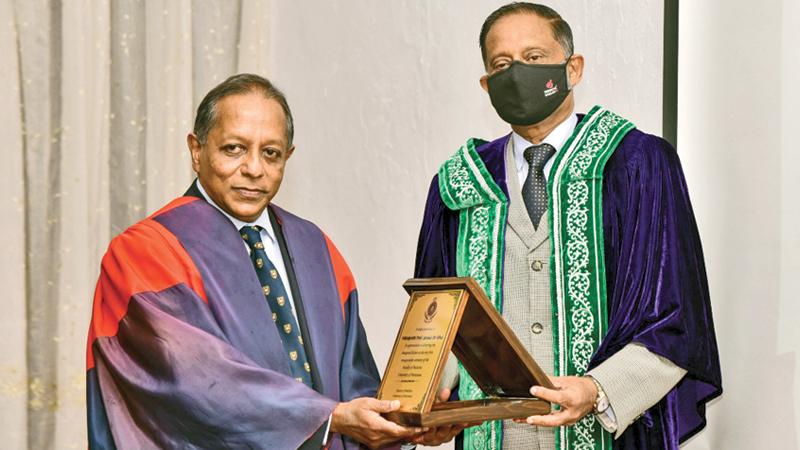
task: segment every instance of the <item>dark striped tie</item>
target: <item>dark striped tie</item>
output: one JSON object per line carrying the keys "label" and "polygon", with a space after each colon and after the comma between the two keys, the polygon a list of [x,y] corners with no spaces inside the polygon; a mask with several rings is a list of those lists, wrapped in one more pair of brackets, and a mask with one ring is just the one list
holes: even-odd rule
{"label": "dark striped tie", "polygon": [[542,216],[545,212],[548,204],[547,185],[544,175],[543,169],[546,163],[555,152],[555,148],[548,144],[542,144],[529,147],[522,153],[529,165],[529,170],[526,179],[522,188],[522,195],[528,214],[535,229],[538,228],[539,223]]}
{"label": "dark striped tie", "polygon": [[241,234],[251,251],[251,258],[264,294],[272,312],[272,318],[277,328],[289,360],[292,376],[298,381],[312,387],[311,373],[301,334],[287,297],[286,289],[277,270],[266,254],[260,234],[261,226],[245,226],[240,230]]}

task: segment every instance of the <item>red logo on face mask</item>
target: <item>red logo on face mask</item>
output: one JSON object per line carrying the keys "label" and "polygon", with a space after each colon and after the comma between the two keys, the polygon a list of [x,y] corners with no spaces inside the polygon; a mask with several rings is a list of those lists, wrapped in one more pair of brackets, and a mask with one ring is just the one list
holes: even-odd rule
{"label": "red logo on face mask", "polygon": [[546,84],[546,88],[548,89],[552,89],[554,85],[554,84],[551,78]]}

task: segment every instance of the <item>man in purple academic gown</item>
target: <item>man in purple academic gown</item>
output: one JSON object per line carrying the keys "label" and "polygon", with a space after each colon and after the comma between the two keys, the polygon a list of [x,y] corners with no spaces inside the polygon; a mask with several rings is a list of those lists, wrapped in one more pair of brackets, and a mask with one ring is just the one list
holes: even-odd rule
{"label": "man in purple academic gown", "polygon": [[[456,441],[466,448],[606,448],[629,449],[674,449],[705,426],[705,404],[722,393],[721,376],[700,240],[677,153],[664,139],[639,131],[618,116],[596,106],[588,115],[575,115],[572,89],[582,79],[583,57],[574,53],[570,27],[553,9],[537,4],[515,3],[501,7],[486,19],[479,38],[486,74],[479,80],[498,113],[514,132],[489,143],[471,141],[443,166],[431,184],[419,239],[415,277],[474,276],[488,280],[484,287],[518,337],[553,379],[556,389],[533,387],[530,393],[560,406],[551,413],[522,420],[490,423],[466,430]],[[587,194],[572,187],[588,186],[597,181],[597,261],[582,273],[554,275],[560,261],[568,265],[586,255],[573,250],[587,247],[585,242],[573,242],[574,247],[551,241],[559,232],[558,220],[586,219],[592,208],[567,209],[567,203]],[[596,317],[585,311],[568,318],[572,288],[596,275],[602,279],[602,309]],[[569,373],[566,360],[559,352],[559,339],[573,339],[584,324],[589,327],[603,326],[596,337],[565,347],[572,355],[588,348],[583,366]],[[446,377],[462,396],[475,394],[462,386],[469,380],[461,370]],[[596,177],[577,175],[591,164],[602,164]],[[563,167],[577,170],[572,175],[564,173],[564,191],[559,191]],[[610,124],[620,127],[615,141],[608,135]],[[578,233],[586,229],[586,220],[566,231]],[[487,271],[479,265],[494,258],[498,262]],[[493,268],[497,274],[496,296],[492,294]],[[495,218],[499,224],[494,236],[491,226]],[[607,161],[598,157],[598,148],[606,153]],[[563,280],[571,289],[557,289]],[[577,159],[568,160],[573,149]]]}
{"label": "man in purple academic gown", "polygon": [[340,253],[324,233],[313,224],[269,203],[282,182],[285,164],[294,151],[292,117],[284,96],[268,81],[254,74],[235,75],[211,90],[199,106],[194,131],[187,137],[193,168],[199,177],[184,195],[113,239],[103,259],[95,296],[87,350],[87,389],[89,444],[90,449],[149,448],[357,449],[361,443],[374,447],[405,440],[435,444],[452,438],[453,430],[441,429],[422,434],[420,429],[405,428],[383,419],[379,414],[396,409],[398,402],[375,400],[379,377],[358,312],[358,298],[353,277]]}

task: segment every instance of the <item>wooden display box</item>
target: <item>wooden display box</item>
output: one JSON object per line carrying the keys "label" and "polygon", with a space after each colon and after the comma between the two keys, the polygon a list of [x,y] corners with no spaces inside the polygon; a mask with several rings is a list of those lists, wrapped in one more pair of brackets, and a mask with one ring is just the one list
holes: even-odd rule
{"label": "wooden display box", "polygon": [[[403,286],[411,296],[376,398],[401,401],[399,410],[385,415],[388,419],[407,426],[432,426],[493,420],[523,418],[531,415],[548,414],[551,410],[551,403],[530,396],[529,387],[536,385],[552,388],[550,381],[489,301],[480,286],[471,278],[451,278],[409,279]],[[452,351],[486,395],[487,399],[436,403],[437,389],[450,351]]]}

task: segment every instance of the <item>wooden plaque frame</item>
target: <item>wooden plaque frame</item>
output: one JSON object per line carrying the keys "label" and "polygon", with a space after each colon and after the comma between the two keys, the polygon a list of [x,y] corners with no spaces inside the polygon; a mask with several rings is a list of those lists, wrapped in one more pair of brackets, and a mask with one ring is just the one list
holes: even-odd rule
{"label": "wooden plaque frame", "polygon": [[[444,278],[408,279],[403,286],[411,296],[376,398],[401,400],[400,410],[384,415],[390,420],[408,426],[432,426],[493,420],[523,418],[531,415],[548,414],[551,410],[551,403],[530,396],[529,388],[534,385],[553,388],[548,378],[490,302],[481,287],[471,278]],[[454,353],[470,375],[487,396],[484,400],[456,401],[435,403],[436,393],[450,350]]]}

